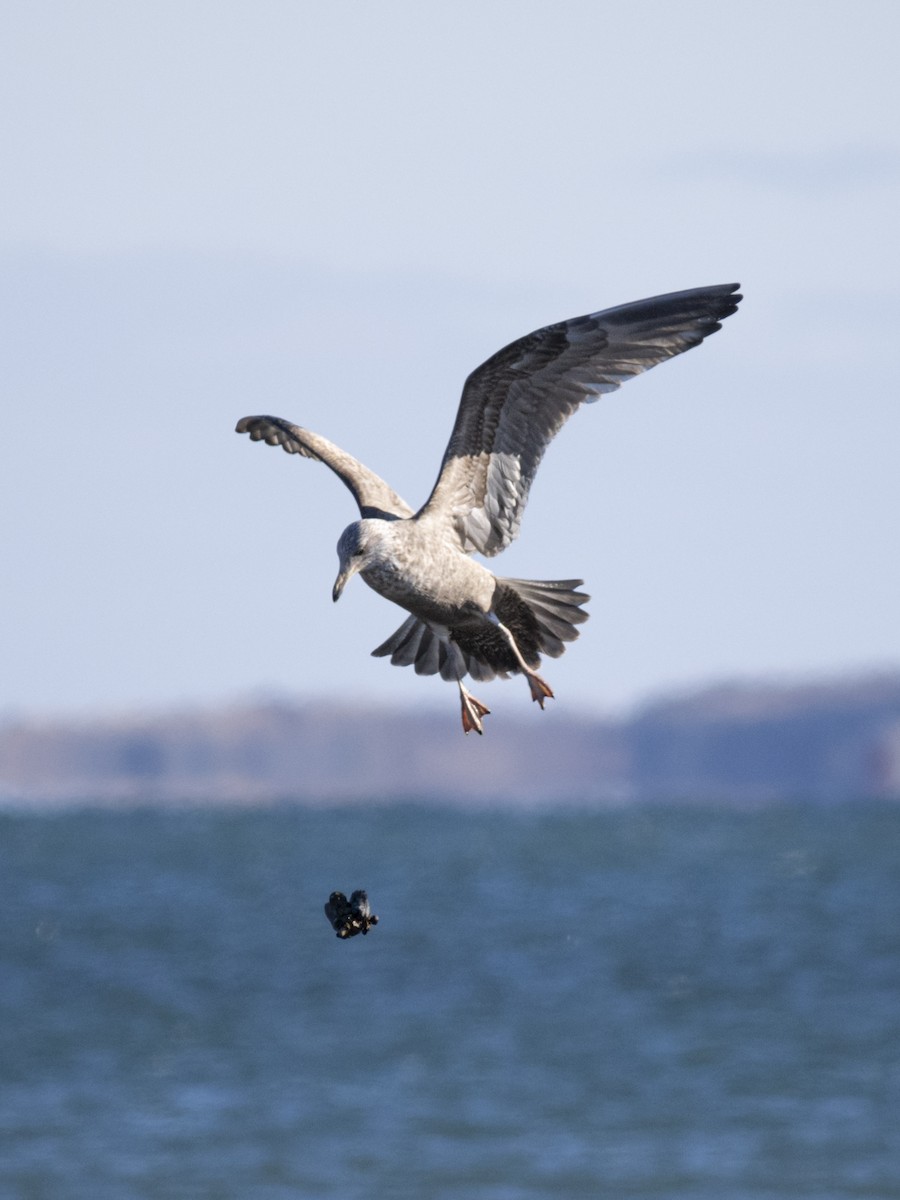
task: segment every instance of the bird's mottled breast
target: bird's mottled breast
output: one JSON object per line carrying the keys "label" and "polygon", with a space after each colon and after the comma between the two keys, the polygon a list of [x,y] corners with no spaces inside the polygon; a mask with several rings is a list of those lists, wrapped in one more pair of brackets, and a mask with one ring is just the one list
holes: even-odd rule
{"label": "bird's mottled breast", "polygon": [[434,530],[420,528],[414,521],[393,522],[376,553],[370,555],[361,573],[366,583],[382,595],[417,615],[431,620],[444,621],[461,607],[489,610],[494,588],[494,577],[487,569],[464,554],[452,540],[434,536]]}

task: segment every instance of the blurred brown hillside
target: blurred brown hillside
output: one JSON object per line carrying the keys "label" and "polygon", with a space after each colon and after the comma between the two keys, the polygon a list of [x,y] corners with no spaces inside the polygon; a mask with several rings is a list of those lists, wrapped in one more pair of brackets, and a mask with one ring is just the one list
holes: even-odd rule
{"label": "blurred brown hillside", "polygon": [[463,737],[454,705],[437,712],[375,709],[308,702],[267,704],[101,720],[8,721],[0,727],[0,802],[47,806],[81,802],[189,802],[247,804],[289,800],[313,803],[423,799],[457,803],[617,802],[635,799],[760,800],[795,797],[822,801],[865,796],[900,799],[900,672],[805,685],[728,684],[658,701],[623,719],[565,720],[550,708],[511,718],[502,712],[488,721],[485,738]]}

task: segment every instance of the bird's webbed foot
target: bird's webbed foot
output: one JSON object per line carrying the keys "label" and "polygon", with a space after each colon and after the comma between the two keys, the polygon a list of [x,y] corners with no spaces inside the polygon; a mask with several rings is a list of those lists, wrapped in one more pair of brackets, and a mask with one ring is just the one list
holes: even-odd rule
{"label": "bird's webbed foot", "polygon": [[532,700],[538,702],[543,711],[545,699],[554,698],[554,693],[548,684],[528,665],[520,651],[512,632],[492,613],[491,618],[506,639],[520,670],[525,676],[528,682]]}
{"label": "bird's webbed foot", "polygon": [[464,733],[475,732],[482,736],[484,731],[481,718],[489,714],[490,710],[476,698],[459,682],[462,722]]}
{"label": "bird's webbed foot", "polygon": [[543,711],[545,698],[554,698],[554,693],[548,684],[538,675],[532,671],[527,671],[525,674],[530,689],[532,700],[537,702]]}

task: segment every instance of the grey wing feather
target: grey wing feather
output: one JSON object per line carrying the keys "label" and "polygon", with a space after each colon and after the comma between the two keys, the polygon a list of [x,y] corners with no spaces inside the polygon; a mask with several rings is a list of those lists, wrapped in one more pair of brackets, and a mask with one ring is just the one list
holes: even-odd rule
{"label": "grey wing feather", "polygon": [[721,327],[721,321],[736,311],[741,298],[734,283],[658,296],[548,326],[511,343],[476,369],[466,381],[455,423],[434,490],[420,514],[452,522],[464,550],[495,556],[517,536],[531,485],[548,443],[580,405],[614,390],[630,378],[697,345]]}
{"label": "grey wing feather", "polygon": [[344,483],[354,495],[362,517],[410,517],[413,511],[381,478],[350,455],[324,437],[277,417],[262,415],[244,417],[236,424],[236,432],[249,434],[252,441],[264,441],[270,445],[280,445],[287,453],[296,454],[325,463]]}

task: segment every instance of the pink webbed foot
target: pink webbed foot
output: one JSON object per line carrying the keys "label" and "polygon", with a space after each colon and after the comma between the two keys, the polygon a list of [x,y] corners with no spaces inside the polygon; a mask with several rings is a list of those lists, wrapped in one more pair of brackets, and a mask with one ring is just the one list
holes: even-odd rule
{"label": "pink webbed foot", "polygon": [[467,734],[473,731],[480,735],[484,732],[481,718],[489,714],[491,710],[460,685],[461,710],[463,730]]}
{"label": "pink webbed foot", "polygon": [[548,684],[539,676],[530,672],[526,676],[530,689],[532,700],[538,702],[543,711],[545,698],[554,698],[554,693]]}

